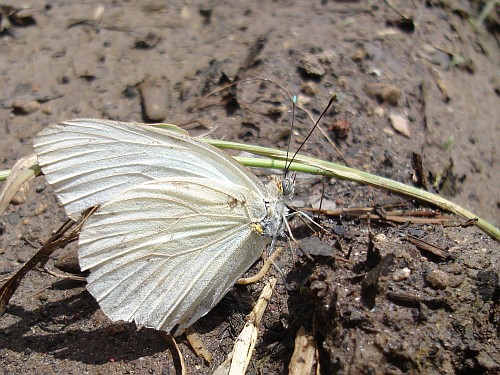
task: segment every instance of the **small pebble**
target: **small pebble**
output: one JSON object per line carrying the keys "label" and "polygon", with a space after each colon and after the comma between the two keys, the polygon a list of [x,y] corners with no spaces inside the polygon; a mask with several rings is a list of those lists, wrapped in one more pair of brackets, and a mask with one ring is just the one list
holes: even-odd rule
{"label": "small pebble", "polygon": [[69,273],[73,274],[77,274],[81,273],[78,257],[77,249],[71,249],[64,253],[55,261],[54,266],[60,270]]}
{"label": "small pebble", "polygon": [[42,302],[44,302],[48,300],[48,296],[47,292],[44,291],[38,294],[38,300]]}
{"label": "small pebble", "polygon": [[169,90],[168,83],[165,79],[159,78],[148,78],[140,84],[140,89],[145,116],[147,121],[158,122],[165,120],[169,112],[168,108],[169,102]]}
{"label": "small pebble", "polygon": [[379,69],[375,68],[371,68],[370,70],[369,68],[369,74],[375,77],[379,77],[383,74],[382,73]]}
{"label": "small pebble", "polygon": [[341,120],[338,120],[334,121],[328,126],[328,130],[334,135],[336,139],[345,139],[348,137],[350,130],[350,125],[351,125],[348,121],[339,119]]}
{"label": "small pebble", "polygon": [[35,210],[34,213],[37,216],[42,214],[46,212],[48,208],[48,205],[44,203],[40,203]]}
{"label": "small pebble", "polygon": [[35,189],[36,192],[39,193],[43,191],[44,189],[45,191],[46,185],[47,184],[42,183],[38,185],[37,185]]}
{"label": "small pebble", "polygon": [[326,70],[320,59],[320,57],[314,54],[308,53],[303,55],[300,61],[299,70],[306,76],[313,78],[320,78],[326,74]]}
{"label": "small pebble", "polygon": [[317,92],[317,85],[312,82],[303,82],[301,86],[301,92],[309,96],[314,96]]}
{"label": "small pebble", "polygon": [[431,287],[438,290],[443,290],[447,288],[449,280],[449,276],[446,272],[436,269],[429,273],[426,279],[426,280]]}
{"label": "small pebble", "polygon": [[16,98],[12,104],[12,109],[15,114],[23,115],[27,115],[37,111],[40,109],[41,105],[38,101],[24,98]]}
{"label": "small pebble", "polygon": [[192,18],[192,15],[190,10],[188,6],[184,6],[181,10],[181,11],[180,15],[181,19],[188,20]]}
{"label": "small pebble", "polygon": [[51,115],[53,114],[53,110],[52,107],[48,106],[46,106],[42,108],[42,112],[47,115]]}
{"label": "small pebble", "polygon": [[335,225],[333,228],[333,233],[337,235],[342,236],[346,233],[346,230],[344,226],[339,225]]}
{"label": "small pebble", "polygon": [[308,97],[303,95],[297,95],[296,98],[296,104],[303,107],[310,103],[311,99],[311,98]]}
{"label": "small pebble", "polygon": [[402,281],[408,279],[411,273],[411,271],[409,268],[405,267],[406,268],[399,269],[394,272],[392,277],[394,281],[399,282],[397,281]]}
{"label": "small pebble", "polygon": [[356,62],[361,62],[359,61],[365,60],[368,54],[367,50],[364,48],[359,48],[351,55],[351,59]]}
{"label": "small pebble", "polygon": [[23,204],[26,201],[27,197],[27,192],[25,188],[23,187],[17,191],[12,198],[11,201],[12,204],[17,205]]}
{"label": "small pebble", "polygon": [[385,114],[385,109],[383,107],[379,106],[373,109],[373,114],[379,118],[383,118]]}
{"label": "small pebble", "polygon": [[397,106],[402,95],[400,89],[394,85],[385,83],[373,83],[366,85],[366,90],[369,95],[389,104]]}
{"label": "small pebble", "polygon": [[300,245],[303,250],[310,255],[314,256],[318,256],[331,257],[333,254],[333,248],[325,242],[321,241],[318,237],[310,236],[300,241]]}

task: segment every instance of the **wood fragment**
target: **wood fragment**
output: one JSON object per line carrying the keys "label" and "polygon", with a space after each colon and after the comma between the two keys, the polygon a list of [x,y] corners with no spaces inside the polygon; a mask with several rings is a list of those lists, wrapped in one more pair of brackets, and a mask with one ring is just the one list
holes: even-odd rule
{"label": "wood fragment", "polygon": [[387,299],[399,305],[406,307],[417,307],[420,305],[421,299],[420,297],[414,294],[406,292],[397,292],[399,293],[389,291],[385,294],[387,298]]}
{"label": "wood fragment", "polygon": [[414,152],[412,154],[412,164],[414,171],[414,181],[418,187],[425,189],[423,190],[427,190],[427,179],[425,175],[423,164],[423,160],[421,154]]}
{"label": "wood fragment", "polygon": [[451,258],[452,255],[447,252],[447,251],[436,246],[416,237],[409,235],[407,235],[406,239],[413,244],[419,249],[423,251],[431,254],[443,260]]}
{"label": "wood fragment", "polygon": [[453,220],[440,214],[439,212],[435,211],[384,211],[379,207],[360,207],[358,208],[345,208],[334,210],[320,210],[308,208],[303,208],[302,211],[306,211],[324,215],[336,217],[340,216],[353,217],[364,219],[401,223],[422,224],[439,224],[454,223]]}

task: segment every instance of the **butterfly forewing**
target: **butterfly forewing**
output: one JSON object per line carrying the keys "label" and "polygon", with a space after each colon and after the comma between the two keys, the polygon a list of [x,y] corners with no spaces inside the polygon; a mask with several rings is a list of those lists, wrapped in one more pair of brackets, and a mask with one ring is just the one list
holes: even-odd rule
{"label": "butterfly forewing", "polygon": [[261,196],[254,191],[243,186],[220,180],[204,178],[172,177],[142,184],[129,189],[102,206],[83,228],[80,238],[80,262],[82,269],[91,269],[87,288],[96,299],[106,314],[113,320],[135,321],[139,325],[169,331],[177,325],[179,332],[207,313],[219,301],[235,282],[260,256],[266,241],[253,227],[266,217],[266,206]]}
{"label": "butterfly forewing", "polygon": [[213,147],[175,131],[133,123],[128,123],[106,120],[82,119],[69,121],[43,129],[34,143],[39,163],[49,182],[55,190],[69,216],[75,218],[85,209],[96,204],[101,204],[118,195],[124,190],[142,183],[168,177],[200,177],[232,182],[259,193],[263,192],[263,187],[259,180],[231,158]]}

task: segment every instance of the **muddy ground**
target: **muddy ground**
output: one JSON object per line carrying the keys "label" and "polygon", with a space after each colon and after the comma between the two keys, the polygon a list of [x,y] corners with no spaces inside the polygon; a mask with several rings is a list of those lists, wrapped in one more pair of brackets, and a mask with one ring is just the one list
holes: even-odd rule
{"label": "muddy ground", "polygon": [[[198,102],[204,95],[236,79],[263,77],[279,84],[291,95],[299,95],[299,103],[317,117],[335,92],[339,98],[322,123],[339,152],[317,131],[301,152],[411,184],[418,184],[413,159],[420,156],[423,164],[421,184],[500,226],[498,186],[499,177],[498,150],[500,109],[498,6],[481,27],[473,26],[483,3],[460,1],[274,1],[163,2],[151,1],[25,1],[30,8],[17,13],[2,7],[0,46],[0,169],[10,168],[19,158],[32,152],[32,139],[47,125],[71,118],[90,117],[143,122],[164,121],[184,126],[195,134],[210,132],[210,136],[285,149],[291,120],[290,104],[283,91],[268,82],[250,81]],[[287,253],[277,263],[283,272],[278,286],[265,315],[249,373],[286,373],[298,327],[305,327],[316,340],[321,373],[387,373],[492,374],[500,372],[500,245],[477,228],[429,224],[397,223],[344,216],[322,216],[321,244],[308,237],[313,233],[297,219],[291,225],[305,252]],[[0,374],[105,373],[169,374],[176,371],[172,350],[155,331],[111,324],[80,282],[64,280],[39,270],[31,272],[23,281],[0,323]],[[12,275],[66,219],[49,185],[40,176],[0,219],[0,278]],[[262,287],[261,283],[245,287],[235,287],[214,310],[195,325],[215,360],[209,366],[194,354],[182,337],[177,339],[191,373],[208,373],[224,360]],[[323,208],[376,207],[431,211],[432,207],[387,192],[350,183],[299,175],[293,205],[299,208],[316,207],[323,194]],[[311,128],[311,122],[298,110],[291,148],[296,149]],[[444,251],[436,256],[414,243],[418,238]],[[48,266],[71,250],[71,246],[54,254]]]}

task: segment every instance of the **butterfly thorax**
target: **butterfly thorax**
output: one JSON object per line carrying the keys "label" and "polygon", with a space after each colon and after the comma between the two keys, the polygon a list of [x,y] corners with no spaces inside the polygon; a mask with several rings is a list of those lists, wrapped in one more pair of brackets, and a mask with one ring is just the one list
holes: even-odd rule
{"label": "butterfly thorax", "polygon": [[280,179],[276,179],[267,186],[268,198],[265,202],[266,208],[266,217],[260,222],[261,230],[261,234],[273,238],[277,236],[281,236],[283,233],[283,221],[285,220],[288,213],[288,209],[286,203],[293,193],[293,183],[287,179],[282,180]]}

